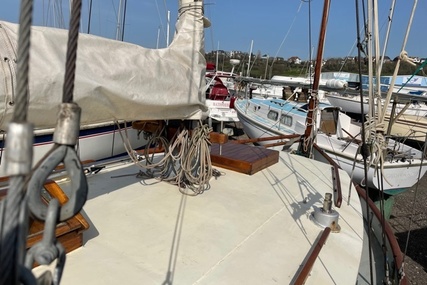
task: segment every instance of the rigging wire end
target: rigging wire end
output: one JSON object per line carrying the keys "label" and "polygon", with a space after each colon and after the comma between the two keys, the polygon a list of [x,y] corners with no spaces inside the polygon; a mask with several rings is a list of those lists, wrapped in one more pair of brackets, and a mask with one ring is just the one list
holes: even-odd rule
{"label": "rigging wire end", "polygon": [[76,103],[62,103],[59,110],[57,124],[54,132],[53,139],[54,142],[61,145],[68,145],[73,146],[77,143],[79,136],[80,125],[81,109]]}
{"label": "rigging wire end", "polygon": [[31,172],[32,163],[33,157],[33,125],[29,123],[23,123],[11,122],[8,127],[6,142],[5,155],[5,162],[7,171],[7,175],[11,176],[22,175],[26,175]]}
{"label": "rigging wire end", "polygon": [[70,198],[60,209],[59,221],[64,221],[72,217],[81,210],[86,200],[88,191],[88,186],[87,181],[82,164],[73,147],[64,145],[59,145],[58,147],[52,150],[34,171],[28,185],[28,190],[27,194],[29,207],[34,216],[41,220],[45,220],[47,213],[47,208],[42,201],[40,192],[45,182],[54,169],[61,163],[63,163],[70,178],[71,188],[70,186],[71,192],[66,195]]}

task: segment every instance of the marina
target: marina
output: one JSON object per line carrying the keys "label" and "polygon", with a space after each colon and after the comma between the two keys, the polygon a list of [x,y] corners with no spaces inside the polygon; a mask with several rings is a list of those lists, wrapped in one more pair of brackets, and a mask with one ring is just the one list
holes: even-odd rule
{"label": "marina", "polygon": [[[127,0],[119,2],[116,39],[81,33],[83,0],[70,1],[70,27],[66,29],[34,25],[32,19],[34,1],[22,0],[19,23],[0,20],[0,103],[0,128],[2,132],[0,192],[0,285],[97,284],[291,284],[296,285],[325,284],[422,284],[425,258],[422,239],[417,241],[425,232],[425,174],[427,167],[425,148],[417,149],[396,140],[385,131],[384,114],[377,105],[378,113],[366,122],[355,122],[337,107],[318,102],[323,88],[341,89],[347,85],[337,81],[325,83],[321,79],[324,46],[331,1],[324,0],[313,80],[299,89],[282,88],[282,99],[257,95],[249,80],[252,45],[245,79],[237,83],[234,70],[242,61],[233,59],[231,72],[218,71],[205,57],[205,33],[213,24],[205,15],[206,2],[202,0],[175,0],[177,17],[175,32],[164,48],[148,48],[123,41]],[[114,127],[103,139],[83,145],[86,132],[98,125]],[[367,18],[376,20],[380,9],[368,1]],[[37,146],[39,133],[50,135],[42,154]],[[374,69],[370,60],[369,79]],[[369,94],[375,91],[374,86],[368,86]],[[384,106],[390,102],[389,91]],[[276,80],[289,80],[280,75]]]}

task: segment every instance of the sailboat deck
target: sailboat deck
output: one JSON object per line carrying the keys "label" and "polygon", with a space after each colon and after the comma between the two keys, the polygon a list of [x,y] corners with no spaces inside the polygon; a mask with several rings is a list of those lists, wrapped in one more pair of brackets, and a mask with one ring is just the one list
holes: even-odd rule
{"label": "sailboat deck", "polygon": [[[248,175],[222,168],[217,168],[223,175],[212,180],[210,189],[195,197],[180,194],[176,186],[153,179],[144,180],[135,176],[140,169],[132,163],[123,161],[107,167],[100,172],[88,178],[89,194],[83,213],[91,227],[83,233],[84,243],[82,247],[68,254],[62,284],[288,284],[292,283],[319,235],[323,230],[310,219],[310,214],[315,207],[321,207],[325,193],[332,193],[330,168],[319,162],[280,152],[279,162],[252,175]],[[341,233],[331,233],[321,251],[305,284],[348,284],[357,278],[363,243],[363,223],[359,198],[353,188],[350,206],[346,200],[338,211],[340,216]],[[348,196],[350,179],[343,171],[341,179],[344,201]]]}

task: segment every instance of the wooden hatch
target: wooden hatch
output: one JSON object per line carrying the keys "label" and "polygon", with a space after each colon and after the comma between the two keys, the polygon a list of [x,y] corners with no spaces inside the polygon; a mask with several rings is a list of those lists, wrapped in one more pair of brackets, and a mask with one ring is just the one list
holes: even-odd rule
{"label": "wooden hatch", "polygon": [[262,147],[258,147],[230,142],[227,142],[222,144],[214,143],[211,146],[211,160],[213,165],[216,166],[251,175],[272,165],[278,162],[279,156],[279,152],[276,150],[267,149]]}

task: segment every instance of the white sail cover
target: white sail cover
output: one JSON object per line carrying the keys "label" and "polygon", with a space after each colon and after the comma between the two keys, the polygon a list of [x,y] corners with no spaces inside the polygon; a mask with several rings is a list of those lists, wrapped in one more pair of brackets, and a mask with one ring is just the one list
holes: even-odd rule
{"label": "white sail cover", "polygon": [[[81,125],[118,120],[200,119],[207,114],[204,91],[206,62],[204,56],[204,22],[202,1],[184,0],[180,2],[180,9],[174,39],[167,49],[149,49],[132,44],[85,34],[79,34],[74,95],[74,101],[82,108]],[[44,27],[33,27],[31,40],[29,86],[29,107],[28,120],[38,128],[55,127],[57,115],[62,98],[68,31],[59,29]],[[5,130],[12,117],[15,92],[18,31],[18,25],[0,21],[0,130]]]}

